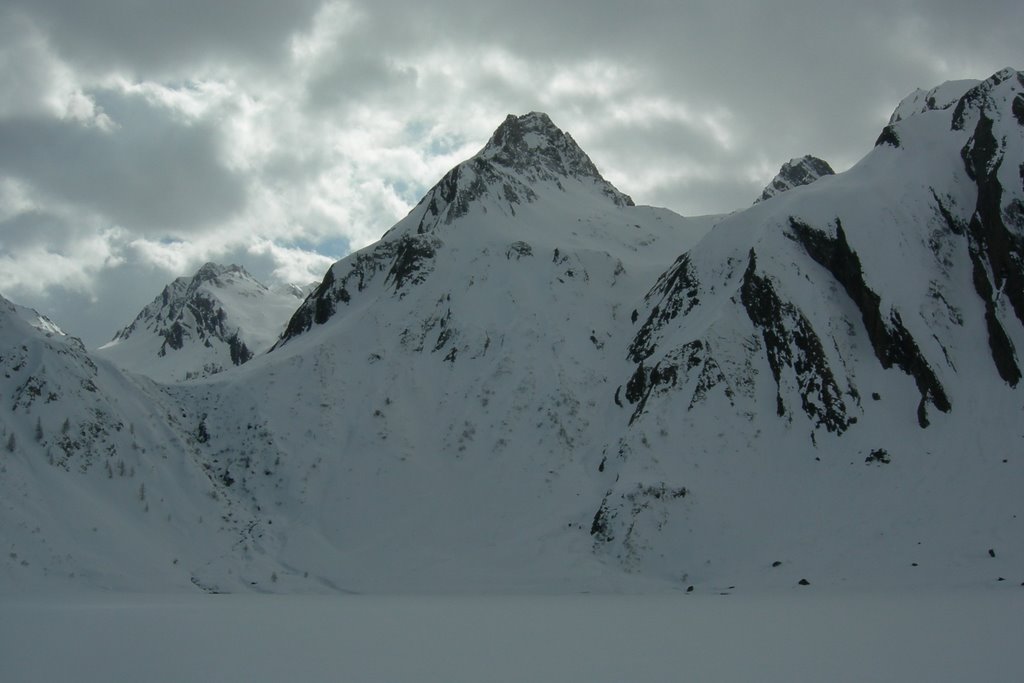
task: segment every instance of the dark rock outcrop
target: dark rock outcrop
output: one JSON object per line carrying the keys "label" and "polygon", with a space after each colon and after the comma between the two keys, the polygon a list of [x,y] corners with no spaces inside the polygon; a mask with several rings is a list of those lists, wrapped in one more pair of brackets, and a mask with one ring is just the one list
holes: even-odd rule
{"label": "dark rock outcrop", "polygon": [[843,433],[854,420],[847,415],[842,395],[826,357],[821,341],[808,320],[793,304],[782,301],[768,279],[757,274],[755,251],[751,250],[740,293],[742,303],[752,323],[761,331],[765,352],[777,387],[776,410],[780,417],[787,414],[782,388],[782,377],[784,370],[789,369],[794,373],[799,389],[802,411],[818,426],[823,426],[830,432]]}
{"label": "dark rock outcrop", "polygon": [[766,200],[797,187],[809,184],[824,176],[834,175],[834,171],[828,163],[821,159],[810,155],[806,155],[799,158],[795,158],[783,164],[778,174],[764,189],[761,196],[756,200],[754,204]]}
{"label": "dark rock outcrop", "polygon": [[881,309],[881,299],[865,282],[859,257],[850,247],[840,220],[836,219],[836,234],[835,238],[791,217],[790,222],[793,237],[814,261],[828,270],[844,289],[859,310],[875,355],[883,367],[887,369],[895,365],[914,378],[921,396],[918,411],[918,423],[924,428],[929,424],[925,404],[930,403],[943,412],[950,412],[951,405],[945,391],[911,335],[904,326],[898,312],[893,309],[886,318]]}

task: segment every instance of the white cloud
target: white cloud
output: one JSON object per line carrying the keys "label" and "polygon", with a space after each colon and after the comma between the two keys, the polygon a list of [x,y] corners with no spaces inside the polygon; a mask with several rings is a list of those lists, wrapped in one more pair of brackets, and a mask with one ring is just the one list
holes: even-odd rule
{"label": "white cloud", "polygon": [[93,233],[77,235],[58,252],[43,244],[31,244],[15,253],[5,252],[0,254],[0,290],[13,296],[46,297],[52,288],[83,293],[92,297],[96,278],[106,269],[123,263],[124,258],[121,247],[122,232],[116,229],[100,229]]}
{"label": "white cloud", "polygon": [[[1015,2],[986,2],[970,11],[959,3],[813,3],[803,0],[740,7],[713,2],[664,3],[638,10],[618,3],[569,0],[560,4],[523,0],[512,13],[506,3],[458,0],[427,4],[407,1],[233,0],[212,5],[201,0],[136,5],[128,13],[121,1],[6,0],[0,24],[0,287],[44,296],[71,288],[94,296],[133,276],[150,299],[162,283],[209,260],[253,258],[268,278],[305,279],[344,251],[376,241],[449,168],[477,151],[506,114],[542,109],[575,137],[609,179],[636,199],[694,214],[748,205],[786,159],[813,152],[841,170],[867,152],[887,114],[907,91],[945,78],[984,77],[1004,65],[1024,66],[1024,48],[1014,32],[1024,12]],[[108,325],[108,318],[82,309],[83,324]]]}
{"label": "white cloud", "polygon": [[269,240],[261,240],[249,245],[247,250],[249,254],[257,256],[268,256],[273,264],[272,275],[279,283],[304,285],[313,282],[319,282],[335,259],[316,252],[292,247],[284,247]]}

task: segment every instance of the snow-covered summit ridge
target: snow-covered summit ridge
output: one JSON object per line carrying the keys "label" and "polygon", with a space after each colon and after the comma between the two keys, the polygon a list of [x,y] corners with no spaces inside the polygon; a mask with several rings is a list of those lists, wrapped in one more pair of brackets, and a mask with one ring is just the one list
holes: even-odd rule
{"label": "snow-covered summit ridge", "polygon": [[911,116],[929,111],[942,110],[954,106],[967,91],[978,85],[981,81],[974,79],[949,81],[928,90],[916,89],[902,100],[893,112],[888,122],[890,125],[901,121]]}
{"label": "snow-covered summit ridge", "polygon": [[764,189],[761,196],[754,203],[760,202],[797,187],[809,184],[823,176],[834,175],[834,171],[828,163],[821,159],[810,155],[806,155],[802,157],[792,159],[784,164],[777,175]]}
{"label": "snow-covered summit ridge", "polygon": [[941,111],[956,107],[956,111],[961,113],[968,104],[979,105],[989,93],[1004,83],[1016,80],[1019,84],[1022,76],[1019,71],[1007,66],[983,81],[969,79],[949,81],[926,91],[922,89],[916,89],[901,101],[889,119],[889,125],[898,123],[912,116],[932,111]]}
{"label": "snow-covered summit ridge", "polygon": [[240,365],[271,346],[288,318],[305,294],[300,287],[271,289],[257,280],[241,266],[206,263],[194,275],[177,278],[172,282],[99,352],[123,368],[163,381],[177,381],[214,374],[230,367]]}
{"label": "snow-covered summit ridge", "polygon": [[3,314],[16,316],[46,335],[66,336],[66,333],[55,323],[44,315],[33,309],[15,304],[0,295],[0,310]]}
{"label": "snow-covered summit ridge", "polygon": [[[899,148],[904,140],[900,131],[907,125],[911,125],[911,135],[915,130],[926,131],[926,124],[911,123],[923,117],[935,115],[952,131],[972,129],[979,119],[999,120],[1006,114],[1011,114],[1019,124],[1024,125],[1024,74],[1007,66],[983,81],[971,80],[950,81],[928,91],[916,90],[905,98],[895,110],[876,141],[876,146],[884,144]],[[927,139],[930,134],[925,134],[922,139]]]}

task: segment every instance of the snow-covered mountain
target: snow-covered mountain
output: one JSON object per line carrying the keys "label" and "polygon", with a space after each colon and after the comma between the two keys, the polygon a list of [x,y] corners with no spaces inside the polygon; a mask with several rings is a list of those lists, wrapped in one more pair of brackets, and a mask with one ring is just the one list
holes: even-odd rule
{"label": "snow-covered mountain", "polygon": [[[379,242],[335,264],[292,319],[280,343],[269,355],[200,387],[181,387],[193,409],[205,415],[212,449],[225,454],[221,466],[267,510],[282,500],[302,501],[306,544],[283,544],[288,566],[322,568],[310,544],[313,539],[361,559],[334,566],[331,582],[361,591],[390,588],[451,590],[500,585],[545,590],[579,581],[608,588],[621,571],[607,568],[590,553],[589,524],[604,485],[595,478],[606,426],[616,427],[608,367],[625,368],[621,342],[633,327],[632,310],[670,256],[692,247],[711,227],[717,218],[684,219],[664,209],[637,206],[603,179],[580,148],[543,113],[508,118],[476,156],[453,169]],[[275,461],[288,475],[270,491],[262,469]],[[239,431],[247,438],[242,458],[233,453]],[[270,450],[252,432],[273,436]]]}
{"label": "snow-covered mountain", "polygon": [[[152,476],[167,500],[201,491],[202,505],[222,509],[217,532],[193,524],[196,550],[177,545],[175,569],[141,576],[155,585],[188,581],[207,590],[504,591],[636,590],[655,587],[719,592],[800,585],[941,587],[1024,581],[1024,517],[1020,366],[1024,335],[1024,75],[1007,69],[982,82],[948,84],[904,100],[866,158],[848,171],[788,190],[727,217],[683,218],[667,210],[638,206],[604,180],[586,154],[542,113],[508,118],[477,155],[451,170],[381,241],[336,263],[294,314],[272,352],[204,380],[161,387],[96,362],[100,391],[75,394],[75,412],[110,400],[110,414],[143,410],[148,430],[166,430],[159,458],[155,436],[136,466],[176,468],[177,478]],[[90,541],[56,530],[109,495],[101,480],[41,464],[31,413],[17,407],[4,428],[18,434],[9,466],[23,473],[16,491],[3,479],[3,500],[27,522],[45,506],[55,536],[86,549]],[[3,345],[5,359],[27,338],[42,358],[64,358],[39,330],[15,325]],[[75,551],[75,571],[91,584],[122,585],[108,564]],[[31,570],[6,562],[12,581],[54,567],[52,558]],[[52,481],[90,496],[86,502],[51,495]],[[136,509],[118,509],[133,525],[152,522]],[[137,562],[141,573],[163,561],[154,551]],[[89,371],[85,352],[61,376]],[[114,440],[110,458],[131,446]],[[208,550],[228,538],[215,562]],[[11,375],[8,391],[26,381]]]}
{"label": "snow-covered mountain", "polygon": [[0,297],[0,436],[0,510],[0,534],[5,548],[0,566],[0,591],[35,586],[57,591],[78,587],[146,590],[154,587],[192,589],[210,579],[240,589],[247,560],[232,548],[254,536],[248,512],[222,493],[223,484],[212,478],[198,454],[202,435],[197,425],[185,423],[181,409],[161,388],[143,377],[125,375],[105,359],[91,356],[77,338],[67,336],[43,316]]}
{"label": "snow-covered mountain", "polygon": [[[930,106],[902,103],[872,152],[847,173],[784,194],[723,220],[699,246],[679,258],[647,296],[629,352],[635,370],[622,384],[632,423],[613,471],[618,475],[595,522],[595,536],[622,560],[661,563],[664,571],[702,556],[712,565],[736,566],[742,555],[750,573],[777,548],[801,538],[801,562],[851,581],[866,568],[840,568],[865,556],[891,573],[878,581],[921,577],[923,566],[950,574],[987,557],[982,547],[1022,537],[1020,490],[1024,474],[1018,455],[1022,443],[1019,351],[1024,345],[1022,268],[1024,237],[1024,76],[1007,69],[980,83],[961,83],[960,97],[926,98]],[[638,511],[633,482],[654,474],[703,498],[673,511],[662,501]],[[739,493],[743,501],[724,506],[715,502]],[[1021,544],[1011,542],[1014,557],[1021,558]]]}
{"label": "snow-covered mountain", "polygon": [[273,346],[289,317],[309,291],[297,286],[284,286],[271,289],[255,279],[242,266],[207,263],[193,276],[176,278],[131,322],[97,352],[123,368],[165,382],[204,377],[244,363]]}
{"label": "snow-covered mountain", "polygon": [[807,185],[824,176],[834,175],[834,171],[826,161],[810,155],[792,159],[783,164],[779,172],[765,188],[755,203],[761,202],[799,186]]}

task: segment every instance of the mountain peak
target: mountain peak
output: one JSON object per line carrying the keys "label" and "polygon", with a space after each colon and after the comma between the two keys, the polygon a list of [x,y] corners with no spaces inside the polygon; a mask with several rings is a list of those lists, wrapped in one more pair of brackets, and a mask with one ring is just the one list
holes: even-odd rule
{"label": "mountain peak", "polygon": [[252,279],[252,277],[243,267],[235,264],[223,265],[212,262],[207,262],[202,266],[191,279],[193,282],[211,282],[226,275],[235,274]]}
{"label": "mountain peak", "polygon": [[430,232],[467,214],[475,205],[484,213],[490,211],[510,216],[516,215],[516,206],[535,203],[541,196],[552,197],[574,192],[597,193],[617,206],[634,206],[633,200],[602,177],[596,166],[570,135],[557,127],[547,114],[535,111],[519,116],[509,114],[476,155],[452,168],[421,200],[410,216],[416,218],[398,223],[388,234],[409,224],[415,225],[417,235]]}
{"label": "mountain peak", "polygon": [[559,129],[546,113],[534,111],[520,116],[509,114],[496,130],[478,156],[518,172],[548,180],[563,177],[595,180],[605,182],[593,162],[569,134]]}
{"label": "mountain peak", "polygon": [[821,159],[810,155],[806,155],[802,157],[792,159],[784,164],[777,175],[764,189],[761,196],[754,202],[755,204],[797,187],[809,184],[823,176],[834,175],[834,171],[828,163]]}
{"label": "mountain peak", "polygon": [[553,146],[566,134],[555,125],[546,113],[535,111],[519,116],[510,113],[494,132],[480,154],[493,158],[503,153],[521,153]]}

